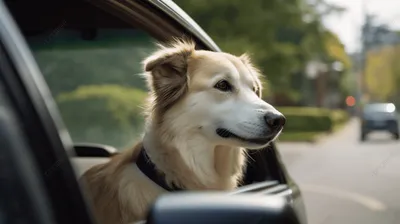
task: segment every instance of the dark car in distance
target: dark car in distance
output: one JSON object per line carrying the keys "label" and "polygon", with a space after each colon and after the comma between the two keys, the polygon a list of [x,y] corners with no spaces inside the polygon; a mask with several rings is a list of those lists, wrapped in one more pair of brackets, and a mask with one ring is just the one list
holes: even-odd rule
{"label": "dark car in distance", "polygon": [[399,119],[396,107],[393,103],[370,103],[365,105],[362,111],[361,122],[361,141],[365,141],[367,139],[367,135],[372,132],[377,131],[385,131],[391,133],[396,140],[399,139]]}

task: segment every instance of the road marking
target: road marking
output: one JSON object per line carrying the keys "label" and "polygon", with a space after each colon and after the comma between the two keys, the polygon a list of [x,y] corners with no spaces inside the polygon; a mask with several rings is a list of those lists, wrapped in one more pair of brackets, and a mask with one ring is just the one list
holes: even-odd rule
{"label": "road marking", "polygon": [[328,187],[324,186],[320,186],[307,184],[300,184],[300,187],[301,191],[305,191],[323,194],[343,199],[352,201],[357,203],[372,210],[377,211],[382,211],[386,210],[386,206],[380,201],[371,197],[352,192],[342,190]]}

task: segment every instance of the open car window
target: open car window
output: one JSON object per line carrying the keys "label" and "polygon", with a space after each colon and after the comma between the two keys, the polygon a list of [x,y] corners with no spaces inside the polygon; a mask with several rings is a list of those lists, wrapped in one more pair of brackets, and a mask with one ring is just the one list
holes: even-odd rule
{"label": "open car window", "polygon": [[[183,36],[186,31],[182,28],[169,32],[159,32],[169,26],[174,26],[174,22],[165,20],[162,27],[157,25],[161,21],[156,19],[157,11],[146,12],[151,14],[153,19],[140,21],[133,19],[122,19],[123,14],[112,8],[97,7],[85,1],[74,1],[56,3],[49,1],[40,1],[36,4],[25,1],[11,1],[7,2],[14,17],[26,39],[28,44],[56,102],[64,122],[72,138],[75,143],[87,142],[110,145],[122,150],[133,145],[139,138],[142,132],[143,123],[142,106],[147,93],[147,89],[144,80],[139,74],[143,71],[141,61],[155,48],[155,42],[170,39],[175,36]],[[245,182],[247,184],[255,181],[276,180],[283,183],[282,175],[273,150],[265,150],[261,152],[250,152],[251,156],[258,159],[250,159]],[[84,161],[84,166],[80,173],[98,162]],[[158,32],[153,30],[158,26]]]}
{"label": "open car window", "polygon": [[[147,92],[147,87],[141,74],[143,70],[141,61],[155,49],[155,42],[165,40],[184,35],[186,31],[182,27],[178,35],[177,30],[163,32],[163,37],[152,30],[161,22],[156,19],[157,11],[148,12],[153,18],[141,23],[134,19],[127,20],[122,18],[122,14],[115,13],[110,6],[106,12],[103,7],[97,7],[85,1],[73,1],[49,2],[37,4],[21,1],[8,1],[10,9],[23,34],[48,85],[70,135],[74,143],[92,143],[110,145],[120,150],[130,147],[139,140],[143,130],[143,105]],[[250,159],[245,184],[252,183],[253,181],[280,180],[281,175],[275,164],[267,161],[275,158],[269,151],[262,152],[250,152],[251,156],[258,159]],[[92,159],[76,163],[78,174],[82,173],[93,165],[107,160],[99,158],[97,162]],[[175,24],[164,19],[164,29]],[[33,10],[27,10],[26,5]]]}
{"label": "open car window", "polygon": [[[86,14],[77,14],[72,21],[61,18],[57,21],[39,26],[23,27],[29,45],[57,104],[65,124],[74,142],[87,142],[111,145],[119,149],[130,147],[137,141],[142,132],[143,120],[142,110],[147,88],[141,73],[143,71],[141,62],[155,47],[156,39],[143,30],[126,23],[94,6],[83,3],[76,6],[81,6],[86,9]],[[38,16],[47,11],[43,10],[36,12]],[[73,14],[72,11],[65,10],[64,12]]]}
{"label": "open car window", "polygon": [[155,43],[170,39],[174,36],[181,36],[187,33],[172,20],[165,19],[155,8],[148,7],[144,2],[138,2],[126,3],[125,8],[118,4],[105,1],[88,2],[79,0],[54,2],[45,0],[34,3],[27,1],[6,1],[31,49],[55,100],[74,143],[95,143],[113,146],[120,150],[130,147],[136,142],[142,133],[143,125],[143,105],[147,92],[146,84],[141,74],[143,70],[141,61],[155,49]]}
{"label": "open car window", "polygon": [[[55,37],[54,42],[49,42],[44,46],[39,42],[28,39],[38,63],[57,103],[64,121],[74,142],[93,142],[115,146],[120,149],[133,145],[141,134],[143,125],[142,107],[146,94],[146,86],[140,74],[142,70],[141,61],[153,48],[154,39],[147,34],[139,30],[132,30],[99,28],[95,30],[96,36],[91,40],[82,39],[82,32],[74,30],[63,30]],[[44,41],[47,36],[43,36],[40,41]]]}

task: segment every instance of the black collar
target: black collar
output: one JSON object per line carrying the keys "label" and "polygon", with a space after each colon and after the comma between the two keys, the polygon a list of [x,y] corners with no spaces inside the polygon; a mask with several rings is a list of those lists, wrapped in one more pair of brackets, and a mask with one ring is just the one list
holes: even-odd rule
{"label": "black collar", "polygon": [[166,182],[164,176],[157,171],[156,168],[155,164],[151,161],[144,148],[143,146],[136,162],[137,167],[149,178],[155,183],[161,187],[168,191],[180,191],[184,190],[175,186],[170,187]]}

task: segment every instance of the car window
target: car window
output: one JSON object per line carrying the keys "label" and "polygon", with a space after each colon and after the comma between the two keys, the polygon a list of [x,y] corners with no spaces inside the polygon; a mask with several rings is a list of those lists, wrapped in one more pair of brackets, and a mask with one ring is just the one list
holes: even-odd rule
{"label": "car window", "polygon": [[[157,37],[132,24],[127,24],[118,18],[92,6],[79,6],[84,8],[83,13],[71,17],[55,17],[53,11],[61,10],[54,5],[48,6],[48,9],[32,5],[36,10],[38,15],[51,12],[52,21],[36,19],[32,11],[27,12],[19,5],[13,5],[10,1],[10,6],[47,83],[56,102],[64,122],[74,142],[86,142],[110,145],[122,150],[135,144],[143,131],[144,119],[142,114],[144,101],[147,94],[146,84],[141,74],[143,70],[141,61],[155,49],[155,42],[162,37]],[[277,175],[272,175],[271,170],[279,168],[264,163],[264,159],[260,158],[257,162],[253,159],[249,160],[251,164],[247,169],[246,184],[263,180],[280,179]],[[93,165],[86,162],[77,161],[75,165],[78,169],[78,173],[82,173]],[[29,13],[33,16],[27,21],[24,13]],[[169,35],[169,40],[173,35],[166,32],[164,36]],[[148,23],[156,23],[154,20]]]}
{"label": "car window", "polygon": [[120,22],[111,24],[94,23],[86,29],[80,29],[76,24],[88,22],[83,19],[75,24],[70,24],[66,21],[62,20],[53,30],[27,36],[28,43],[57,103],[65,124],[69,131],[74,142],[92,142],[111,145],[119,149],[132,146],[142,132],[143,123],[142,106],[146,93],[146,84],[140,74],[142,70],[141,61],[154,49],[156,40],[147,33],[142,30],[129,27]]}

